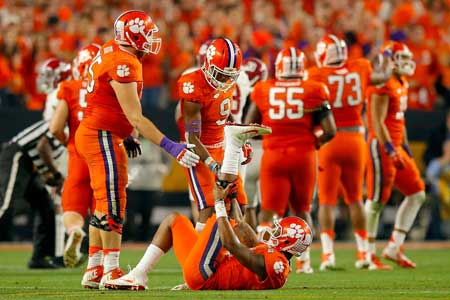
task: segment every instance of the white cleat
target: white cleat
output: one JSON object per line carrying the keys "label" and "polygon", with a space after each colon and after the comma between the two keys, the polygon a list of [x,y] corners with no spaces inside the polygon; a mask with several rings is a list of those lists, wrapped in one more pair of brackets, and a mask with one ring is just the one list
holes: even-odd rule
{"label": "white cleat", "polygon": [[119,278],[111,280],[106,281],[104,285],[106,289],[125,290],[136,290],[134,291],[144,290],[148,289],[147,282],[147,275],[141,276],[136,275],[132,270],[131,272]]}
{"label": "white cleat", "polygon": [[311,267],[310,260],[298,260],[297,258],[296,263],[296,273],[299,274],[301,273],[306,274],[313,274],[314,272],[313,268]]}
{"label": "white cleat", "polygon": [[319,271],[323,271],[335,269],[335,254],[333,253],[326,253],[322,254],[322,261],[319,269],[321,270]]}
{"label": "white cleat", "polygon": [[190,289],[187,285],[186,283],[182,283],[184,284],[180,284],[176,286],[175,286],[172,288],[170,289],[173,291],[186,290],[190,290]]}
{"label": "white cleat", "polygon": [[368,269],[371,263],[371,259],[370,252],[368,251],[357,251],[357,259],[355,262],[355,268],[360,269]]}
{"label": "white cleat", "polygon": [[228,141],[233,141],[236,145],[240,147],[244,145],[246,141],[254,137],[260,136],[272,133],[272,129],[266,126],[257,124],[247,124],[249,125],[229,123],[225,127],[225,139],[228,143]]}
{"label": "white cleat", "polygon": [[86,235],[84,231],[80,228],[75,228],[70,234],[67,241],[63,257],[65,267],[71,268],[75,267],[79,265],[83,257],[80,251],[81,244],[83,239]]}

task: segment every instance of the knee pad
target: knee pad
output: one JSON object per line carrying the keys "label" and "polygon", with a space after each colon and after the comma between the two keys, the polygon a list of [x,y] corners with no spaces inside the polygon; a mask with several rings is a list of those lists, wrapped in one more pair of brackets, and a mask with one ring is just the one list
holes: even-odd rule
{"label": "knee pad", "polygon": [[385,205],[380,202],[379,202],[367,200],[364,206],[366,214],[369,213],[375,213],[379,214],[384,206]]}
{"label": "knee pad", "polygon": [[423,204],[425,202],[426,198],[426,196],[425,191],[421,191],[406,197],[413,201],[417,201],[418,203]]}
{"label": "knee pad", "polygon": [[99,219],[96,215],[92,216],[89,222],[90,225],[104,231],[111,232],[109,231],[114,231],[120,234],[122,234],[123,223],[122,219],[116,216],[109,216],[105,215],[100,218]]}

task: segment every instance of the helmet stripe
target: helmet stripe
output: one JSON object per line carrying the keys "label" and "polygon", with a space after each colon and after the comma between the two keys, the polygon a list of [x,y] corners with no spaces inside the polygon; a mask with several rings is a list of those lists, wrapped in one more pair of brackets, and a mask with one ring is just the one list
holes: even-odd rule
{"label": "helmet stripe", "polygon": [[291,59],[291,72],[295,72],[297,67],[297,60],[296,49],[293,47],[288,48],[290,49]]}
{"label": "helmet stripe", "polygon": [[341,58],[343,54],[342,53],[341,44],[338,38],[334,35],[329,35],[330,39],[332,39],[336,45],[337,52],[338,58]]}
{"label": "helmet stripe", "polygon": [[223,38],[225,41],[227,45],[229,55],[228,62],[228,67],[233,68],[235,67],[235,51],[233,43],[227,38]]}

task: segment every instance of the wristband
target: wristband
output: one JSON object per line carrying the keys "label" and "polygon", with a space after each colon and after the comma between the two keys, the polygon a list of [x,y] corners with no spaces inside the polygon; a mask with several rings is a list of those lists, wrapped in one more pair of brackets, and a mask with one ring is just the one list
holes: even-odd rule
{"label": "wristband", "polygon": [[389,153],[387,154],[395,153],[396,152],[395,148],[391,142],[387,142],[383,144],[385,145],[384,146],[386,153]]}
{"label": "wristband", "polygon": [[218,167],[218,163],[210,156],[208,156],[204,161],[204,162],[212,172],[216,171],[217,167]]}
{"label": "wristband", "polygon": [[215,202],[215,206],[216,218],[224,217],[228,217],[225,204],[223,199],[217,199]]}

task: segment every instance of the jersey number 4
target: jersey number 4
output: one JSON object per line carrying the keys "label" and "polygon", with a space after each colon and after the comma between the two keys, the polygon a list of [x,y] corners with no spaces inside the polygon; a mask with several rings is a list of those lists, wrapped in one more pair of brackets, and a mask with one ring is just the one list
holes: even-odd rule
{"label": "jersey number 4", "polygon": [[298,119],[302,118],[304,113],[303,109],[304,105],[303,101],[298,96],[304,93],[304,89],[299,87],[272,87],[269,91],[269,101],[270,105],[269,114],[269,118],[273,120],[281,120],[285,118],[290,119]]}
{"label": "jersey number 4", "polygon": [[346,100],[349,106],[355,106],[361,103],[362,101],[361,81],[358,73],[350,73],[345,75],[330,75],[328,78],[328,83],[330,86],[337,83],[337,88],[336,97],[333,103],[333,108],[340,108],[344,106],[343,99],[344,85],[347,84],[351,85],[351,90],[355,93],[347,95]]}

